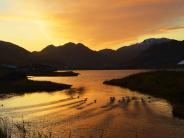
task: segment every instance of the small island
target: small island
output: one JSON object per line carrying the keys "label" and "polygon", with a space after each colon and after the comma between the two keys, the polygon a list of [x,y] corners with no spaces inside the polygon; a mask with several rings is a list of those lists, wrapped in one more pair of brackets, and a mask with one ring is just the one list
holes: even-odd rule
{"label": "small island", "polygon": [[104,84],[118,86],[122,87],[127,88],[134,91],[138,91],[142,93],[149,94],[156,97],[161,98],[163,98],[169,101],[173,107],[173,114],[175,117],[184,118],[184,107],[183,109],[184,103],[184,72],[178,71],[154,71],[150,72],[147,72],[135,74],[124,78],[119,79],[115,79],[103,82]]}
{"label": "small island", "polygon": [[80,74],[73,71],[63,71],[65,70],[59,71],[61,69],[57,67],[52,65],[44,64],[30,64],[32,65],[27,65],[18,67],[16,70],[17,70],[24,73],[28,76],[36,76],[43,77],[41,76],[48,77],[70,77],[77,76]]}

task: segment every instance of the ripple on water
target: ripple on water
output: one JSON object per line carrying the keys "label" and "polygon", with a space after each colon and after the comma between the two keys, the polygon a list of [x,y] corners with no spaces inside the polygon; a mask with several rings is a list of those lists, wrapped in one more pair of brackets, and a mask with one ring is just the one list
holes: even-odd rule
{"label": "ripple on water", "polygon": [[[146,99],[149,95],[145,95],[125,89],[119,87],[103,85],[102,82],[106,80],[123,77],[134,73],[141,72],[138,70],[127,70],[117,71],[113,71],[75,71],[81,74],[77,77],[36,77],[30,78],[36,80],[45,80],[70,84],[72,84],[74,88],[84,88],[82,92],[72,93],[68,93],[67,91],[63,91],[51,93],[40,93],[26,94],[21,96],[17,96],[6,99],[0,100],[0,105],[3,104],[4,106],[0,108],[1,116],[7,116],[13,118],[14,121],[22,119],[22,115],[26,122],[27,121],[31,122],[29,127],[33,129],[43,130],[47,132],[52,131],[54,135],[66,136],[67,138],[70,134],[74,137],[88,136],[97,137],[114,137],[119,138],[123,137],[134,138],[137,136],[143,138],[163,138],[172,137],[181,138],[184,134],[184,121],[178,119],[172,118],[172,108],[169,103],[162,99],[152,98],[150,103],[148,102],[143,103],[140,99],[132,101],[127,104],[123,104],[116,102],[124,96],[130,96],[143,97]],[[114,104],[109,104],[109,96],[115,96],[117,100]],[[86,98],[88,98],[87,102],[82,101]],[[78,94],[81,98],[77,99]],[[95,99],[97,102],[93,103]],[[70,97],[74,97],[74,100]]]}

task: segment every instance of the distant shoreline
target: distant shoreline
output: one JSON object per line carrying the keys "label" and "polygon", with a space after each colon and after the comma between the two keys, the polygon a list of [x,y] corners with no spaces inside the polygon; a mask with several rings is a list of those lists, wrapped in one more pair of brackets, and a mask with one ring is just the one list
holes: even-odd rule
{"label": "distant shoreline", "polygon": [[91,71],[100,70],[102,71],[105,70],[103,71],[108,70],[119,70],[117,71],[122,70],[146,70],[150,71],[148,70],[153,71],[184,71],[184,68],[128,68],[114,69],[88,69],[90,68],[86,69],[79,69],[75,68],[77,69],[65,69],[61,71],[69,71],[73,70],[74,71],[78,71],[91,70]]}
{"label": "distant shoreline", "polygon": [[35,77],[37,76],[41,77],[39,76],[48,77],[68,77],[77,76],[80,74],[72,71],[69,71],[60,72],[56,71],[51,71],[47,72],[41,71],[37,71],[35,72],[30,72],[25,74],[28,76],[35,76]]}

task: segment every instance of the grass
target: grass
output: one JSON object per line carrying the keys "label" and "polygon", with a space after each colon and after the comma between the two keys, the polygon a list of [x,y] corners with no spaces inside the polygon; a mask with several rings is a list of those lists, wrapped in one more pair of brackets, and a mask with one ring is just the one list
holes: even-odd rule
{"label": "grass", "polygon": [[0,138],[11,138],[11,131],[9,127],[7,118],[0,118]]}
{"label": "grass", "polygon": [[0,138],[9,138],[13,137],[20,138],[52,138],[52,132],[50,132],[47,134],[46,134],[42,132],[36,131],[32,131],[27,129],[28,126],[23,119],[22,122],[9,124],[11,123],[9,121],[8,118],[0,118]]}
{"label": "grass", "polygon": [[104,82],[104,84],[119,86],[131,89],[132,90],[138,91],[143,93],[152,95],[156,97],[163,98],[167,100],[172,104],[173,108],[173,115],[180,118],[184,118],[184,107],[183,109],[184,101],[184,72],[170,71],[155,71],[151,72],[148,72],[131,75],[127,77],[120,79],[115,79],[107,81]]}
{"label": "grass", "polygon": [[[26,122],[23,120],[19,122],[13,123],[13,120],[11,124],[7,118],[0,118],[0,121],[1,119],[2,123],[0,123],[0,138],[9,138],[13,137],[18,138],[52,138],[59,137],[72,138],[76,136],[76,132],[78,132],[78,130],[82,133],[77,136],[83,137],[87,137],[92,138],[96,137],[96,133],[102,138],[105,137],[105,130],[103,129],[96,129],[96,132],[89,135],[90,134],[84,135],[81,130],[83,130],[85,133],[85,129],[89,130],[88,129],[90,128],[76,128],[76,130],[73,130],[73,131],[69,129],[62,130],[58,133],[56,133],[53,131],[44,131],[38,130],[33,127],[30,123],[31,122]],[[34,128],[34,129],[30,129],[30,128]]]}

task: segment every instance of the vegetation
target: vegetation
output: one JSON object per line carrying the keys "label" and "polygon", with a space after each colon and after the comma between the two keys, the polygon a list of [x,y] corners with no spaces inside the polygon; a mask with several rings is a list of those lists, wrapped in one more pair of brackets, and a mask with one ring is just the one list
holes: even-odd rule
{"label": "vegetation", "polygon": [[33,126],[31,122],[26,121],[25,122],[23,118],[22,121],[16,122],[13,121],[13,119],[10,123],[10,119],[6,118],[3,117],[2,119],[0,116],[0,121],[3,121],[3,124],[0,123],[0,138],[52,138],[61,137],[68,138],[72,138],[77,136],[81,138],[83,137],[87,137],[92,138],[99,136],[101,138],[106,137],[104,136],[107,130],[108,133],[109,131],[110,130],[100,129],[95,128],[95,133],[92,132],[91,134],[76,133],[77,132],[82,132],[81,130],[85,131],[90,129],[88,127],[84,128],[77,128],[72,130],[70,129],[62,129],[58,132],[53,131],[53,129],[49,130],[45,129],[46,130],[41,129],[35,128],[33,128]]}
{"label": "vegetation", "polygon": [[7,119],[3,118],[0,118],[0,138],[10,138],[11,137],[11,133],[9,128]]}
{"label": "vegetation", "polygon": [[8,118],[0,118],[0,138],[10,138],[14,137],[19,138],[52,138],[52,132],[46,133],[37,131],[33,131],[28,129],[29,127],[29,121],[27,124],[23,119],[22,122],[13,123],[13,121],[11,124]]}
{"label": "vegetation", "polygon": [[184,101],[184,72],[170,71],[153,71],[155,72],[151,72],[141,73],[133,75],[120,79],[116,79],[108,81],[105,81],[104,84],[119,86],[131,89],[132,90],[139,91],[143,93],[149,94],[155,96],[155,97],[164,98],[170,102],[172,104],[173,108],[173,114],[174,116],[184,118],[184,107],[183,109]]}

